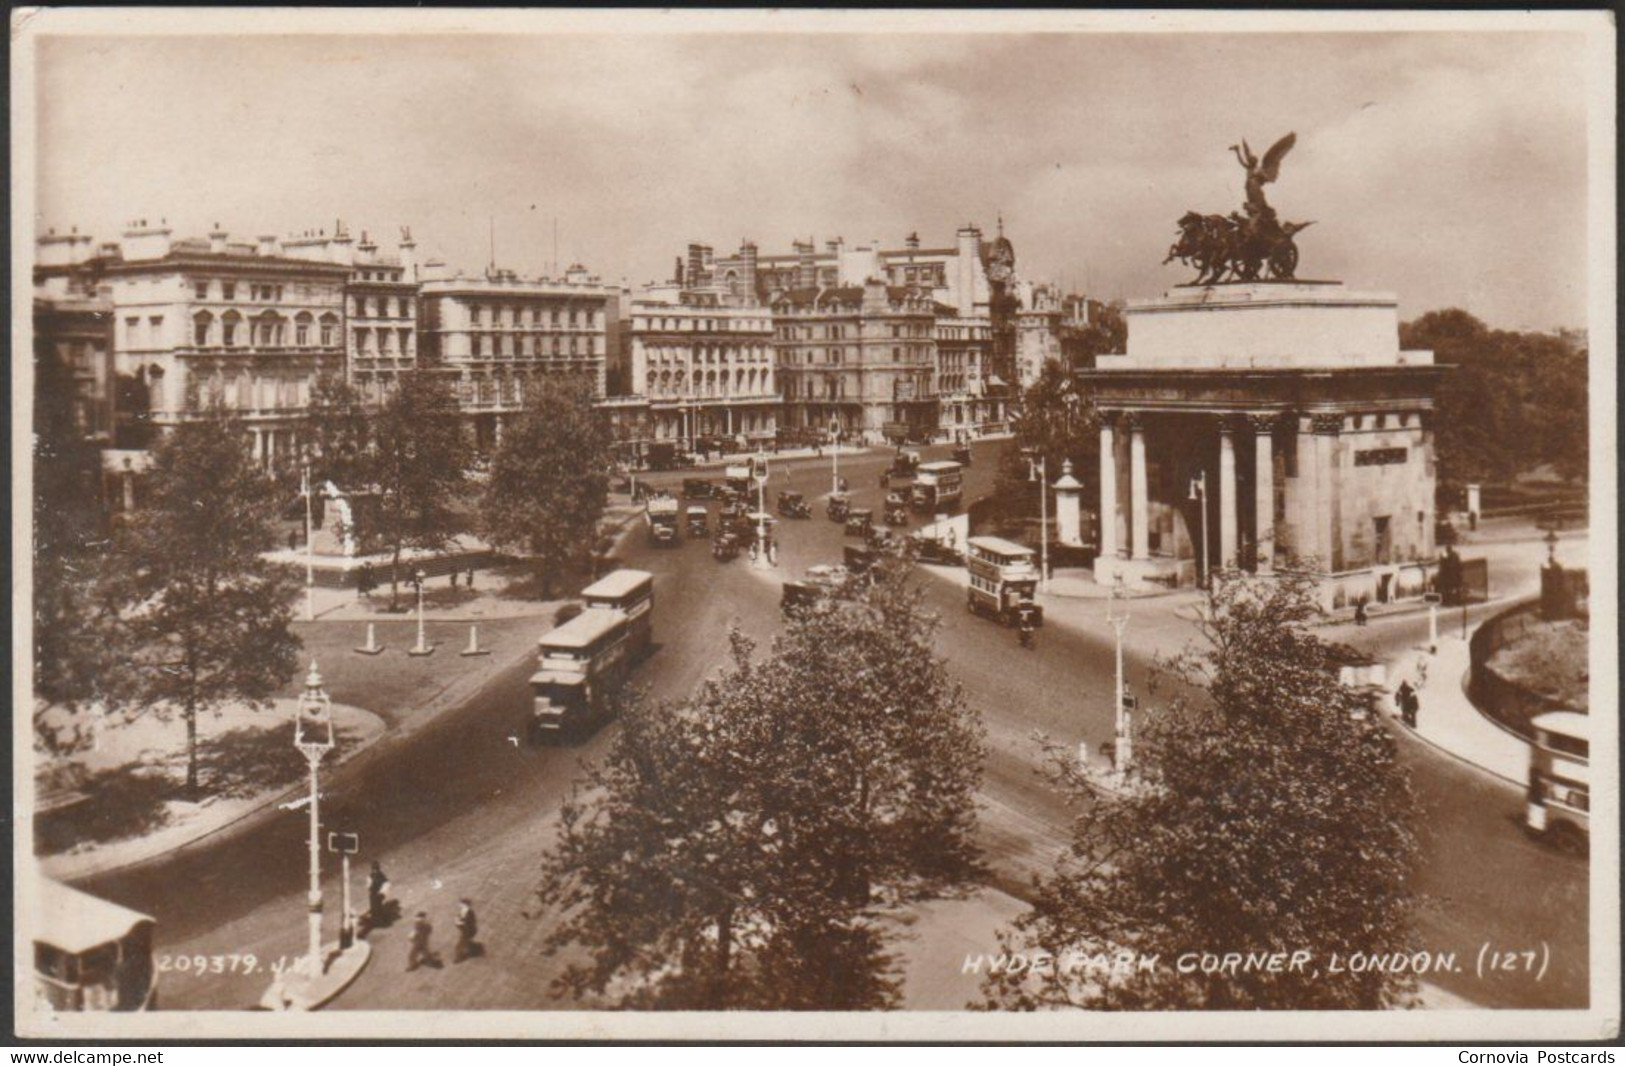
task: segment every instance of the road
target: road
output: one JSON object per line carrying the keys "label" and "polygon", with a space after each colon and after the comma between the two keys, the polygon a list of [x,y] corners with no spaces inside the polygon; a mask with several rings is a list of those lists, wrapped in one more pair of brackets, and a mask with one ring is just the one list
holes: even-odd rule
{"label": "road", "polygon": [[[525,916],[538,858],[554,837],[558,804],[580,777],[582,762],[603,754],[614,726],[575,749],[531,748],[521,741],[531,663],[527,658],[499,671],[468,703],[413,734],[385,740],[324,779],[324,824],[360,833],[364,859],[379,858],[408,910],[426,909],[437,927],[436,944],[448,949],[457,898],[474,899],[489,955],[474,962],[405,974],[405,926],[374,933],[375,960],[334,1006],[343,1009],[545,1009],[566,1007],[547,988],[565,962],[541,953],[546,922]],[[1516,831],[1516,792],[1407,740],[1406,753],[1416,771],[1426,847],[1423,887],[1442,901],[1426,913],[1422,933],[1425,946],[1473,957],[1486,939],[1505,949],[1526,947],[1537,934],[1554,946],[1554,964],[1542,983],[1507,974],[1488,984],[1455,976],[1439,983],[1485,1005],[1581,1005],[1585,994],[1585,865],[1550,855]],[[1112,736],[1112,650],[1107,627],[1045,626],[1033,651],[1020,650],[1012,632],[965,613],[961,590],[945,580],[927,579],[927,597],[943,619],[939,647],[989,729],[981,838],[996,886],[1022,897],[1066,836],[1067,811],[1034,773],[1036,729],[1073,748],[1083,738],[1094,748]],[[251,1006],[269,982],[269,965],[303,950],[307,823],[301,814],[271,811],[217,842],[93,881],[91,890],[157,916],[165,1007],[216,1009]],[[777,630],[779,581],[815,562],[838,562],[847,539],[822,515],[830,462],[808,459],[776,464],[770,494],[791,487],[816,502],[811,521],[782,521],[779,573],[752,572],[745,559],[718,565],[701,541],[655,550],[634,534],[622,561],[656,573],[656,654],[640,668],[636,681],[657,698],[679,699],[722,661],[721,632],[731,623],[760,638]],[[872,454],[841,461],[858,506],[879,507],[878,474],[890,458]],[[997,444],[982,444],[967,478],[967,499],[991,490]],[[1418,639],[1398,621],[1372,627],[1371,639],[1400,644]],[[337,878],[327,857],[329,916],[336,908]],[[1129,683],[1141,681],[1145,663],[1130,655]]]}

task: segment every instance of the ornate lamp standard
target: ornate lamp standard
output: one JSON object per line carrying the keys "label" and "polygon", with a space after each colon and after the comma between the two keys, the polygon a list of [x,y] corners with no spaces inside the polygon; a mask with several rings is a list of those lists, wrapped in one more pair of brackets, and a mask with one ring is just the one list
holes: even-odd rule
{"label": "ornate lamp standard", "polygon": [[1024,449],[1024,455],[1029,465],[1029,480],[1036,479],[1039,489],[1041,515],[1040,546],[1040,586],[1047,591],[1049,578],[1048,547],[1049,534],[1047,501],[1049,489],[1047,478],[1047,456],[1032,449]]}
{"label": "ornate lamp standard", "polygon": [[317,666],[313,660],[300,698],[295,725],[295,746],[307,760],[310,769],[309,838],[310,881],[308,898],[309,942],[305,964],[307,974],[313,980],[323,973],[322,942],[322,916],[323,904],[320,877],[320,831],[318,766],[322,759],[335,745],[330,698],[325,692]]}
{"label": "ornate lamp standard", "polygon": [[752,564],[762,569],[772,569],[773,563],[769,556],[769,548],[766,535],[765,488],[768,477],[767,456],[759,452],[753,461],[753,473],[758,489],[757,531],[755,549],[752,555]]}
{"label": "ornate lamp standard", "polygon": [[1126,607],[1126,590],[1121,572],[1115,575],[1108,597],[1107,621],[1113,626],[1115,637],[1115,678],[1114,701],[1115,714],[1114,769],[1120,774],[1127,772],[1132,759],[1132,743],[1125,704],[1123,654],[1123,633],[1130,616]]}

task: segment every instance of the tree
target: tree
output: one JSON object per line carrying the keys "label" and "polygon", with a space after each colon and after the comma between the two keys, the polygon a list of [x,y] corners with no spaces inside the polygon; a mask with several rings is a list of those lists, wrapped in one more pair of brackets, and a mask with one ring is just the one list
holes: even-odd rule
{"label": "tree", "polygon": [[[1374,1009],[1401,1004],[1411,992],[1411,978],[1390,972],[1330,973],[1332,955],[1407,950],[1413,942],[1415,842],[1411,827],[1414,800],[1391,734],[1337,676],[1335,657],[1306,627],[1317,610],[1309,581],[1284,574],[1269,582],[1232,575],[1214,582],[1202,625],[1203,642],[1168,665],[1177,690],[1135,740],[1140,786],[1109,792],[1081,773],[1075,760],[1053,751],[1051,777],[1077,809],[1072,843],[1040,885],[1032,907],[1002,939],[1002,950],[1052,954],[1053,972],[991,974],[984,984],[989,1007],[1029,1009],[1062,1006],[1121,1009]],[[1180,972],[1175,960],[1187,952],[1292,952],[1310,951],[1310,966],[1225,974]],[[1159,959],[1154,968],[1114,977],[1075,961],[1121,951]]]}
{"label": "tree", "polygon": [[1452,367],[1441,379],[1436,405],[1435,445],[1438,461],[1439,495],[1443,501],[1460,501],[1464,484],[1503,481],[1549,463],[1566,479],[1584,480],[1588,457],[1588,400],[1587,355],[1546,334],[1493,330],[1462,309],[1429,312],[1400,326],[1400,341],[1403,348],[1433,350],[1436,363]]}
{"label": "tree", "polygon": [[584,383],[566,380],[545,382],[528,399],[527,407],[516,424],[508,426],[494,458],[482,508],[483,526],[492,545],[515,548],[532,555],[543,599],[551,594],[553,576],[570,560],[592,549],[599,521],[607,505],[611,440],[606,422],[593,407],[591,391]]}
{"label": "tree", "polygon": [[628,707],[610,753],[565,805],[561,838],[545,859],[538,897],[561,916],[547,942],[551,952],[579,945],[589,958],[568,968],[558,987],[576,996],[609,995],[624,1006],[721,1009],[871,1009],[896,1005],[897,985],[877,905],[921,896],[964,881],[975,872],[974,800],[982,759],[980,725],[930,649],[934,623],[899,572],[873,588],[801,613],[761,660],[748,638],[733,633],[731,666],[677,707]]}
{"label": "tree", "polygon": [[313,389],[303,432],[308,449],[312,485],[318,488],[329,480],[344,491],[367,488],[373,480],[372,445],[373,419],[360,393],[339,375],[325,375],[318,379]]}
{"label": "tree", "polygon": [[1091,491],[1098,481],[1099,419],[1090,397],[1079,388],[1072,372],[1057,363],[1045,363],[1037,380],[1024,393],[1020,417],[1015,426],[1016,448],[1003,451],[996,490],[1007,511],[1020,513],[1037,512],[1037,497],[1027,456],[1045,458],[1045,472],[1050,484],[1060,477],[1065,461],[1073,462],[1073,474],[1083,485],[1084,499],[1093,499],[1098,494]]}
{"label": "tree", "polygon": [[187,794],[198,793],[198,716],[235,700],[262,707],[296,670],[300,643],[290,627],[297,582],[292,569],[266,562],[261,553],[273,546],[277,507],[271,484],[253,460],[243,425],[217,408],[201,420],[178,426],[154,448],[144,509],[129,517],[116,540],[115,557],[119,584],[121,650],[126,651],[121,701],[142,711],[183,716],[188,738]]}
{"label": "tree", "polygon": [[99,698],[110,667],[107,617],[99,597],[99,570],[105,546],[103,487],[99,450],[78,425],[73,406],[76,393],[71,370],[59,357],[44,330],[36,339],[34,412],[32,606],[36,745],[49,752],[71,749],[84,740],[83,731],[59,729],[44,713],[53,705],[72,711]]}
{"label": "tree", "polygon": [[380,501],[377,510],[378,534],[391,553],[391,609],[397,606],[402,553],[408,548],[436,551],[445,547],[462,528],[462,518],[455,506],[457,495],[464,483],[471,450],[462,430],[456,397],[441,376],[421,368],[401,374],[396,388],[383,405],[376,420],[373,470]]}
{"label": "tree", "polygon": [[1123,315],[1124,305],[1119,299],[1106,303],[1092,299],[1087,301],[1089,324],[1063,340],[1063,349],[1073,370],[1092,365],[1099,355],[1125,352],[1127,329]]}

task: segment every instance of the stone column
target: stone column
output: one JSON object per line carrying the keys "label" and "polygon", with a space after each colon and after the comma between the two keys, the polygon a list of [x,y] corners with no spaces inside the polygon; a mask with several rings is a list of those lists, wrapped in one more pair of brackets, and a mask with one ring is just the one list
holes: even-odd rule
{"label": "stone column", "polygon": [[1314,448],[1314,463],[1317,485],[1317,507],[1313,515],[1316,528],[1316,539],[1323,569],[1329,573],[1335,571],[1338,553],[1335,538],[1334,515],[1339,505],[1335,476],[1335,448],[1343,421],[1341,413],[1320,413],[1313,416]]}
{"label": "stone column", "polygon": [[1099,532],[1099,554],[1105,558],[1117,555],[1117,502],[1118,498],[1116,461],[1115,436],[1112,419],[1110,415],[1102,417],[1100,428],[1100,508],[1098,524]]}
{"label": "stone column", "polygon": [[1136,560],[1145,560],[1149,558],[1148,499],[1148,487],[1143,419],[1136,413],[1129,413],[1128,420],[1131,434],[1130,443],[1131,534],[1132,558]]}
{"label": "stone column", "polygon": [[1238,565],[1236,556],[1239,506],[1237,498],[1234,441],[1234,423],[1229,417],[1222,417],[1219,422],[1219,534],[1220,545],[1219,558],[1221,567],[1230,568]]}
{"label": "stone column", "polygon": [[1255,519],[1256,573],[1270,573],[1273,568],[1273,557],[1275,552],[1273,430],[1275,419],[1273,415],[1252,415],[1251,423],[1255,436]]}

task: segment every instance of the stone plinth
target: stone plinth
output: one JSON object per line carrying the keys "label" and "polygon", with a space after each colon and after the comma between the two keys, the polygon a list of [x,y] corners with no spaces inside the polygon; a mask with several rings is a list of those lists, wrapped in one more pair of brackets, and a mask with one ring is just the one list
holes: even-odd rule
{"label": "stone plinth", "polygon": [[1399,350],[1397,298],[1393,294],[1351,291],[1340,283],[1254,282],[1201,287],[1178,287],[1153,300],[1131,302],[1124,313],[1128,330],[1127,355],[1102,357],[1097,360],[1098,369],[1296,369],[1431,365],[1432,352]]}

